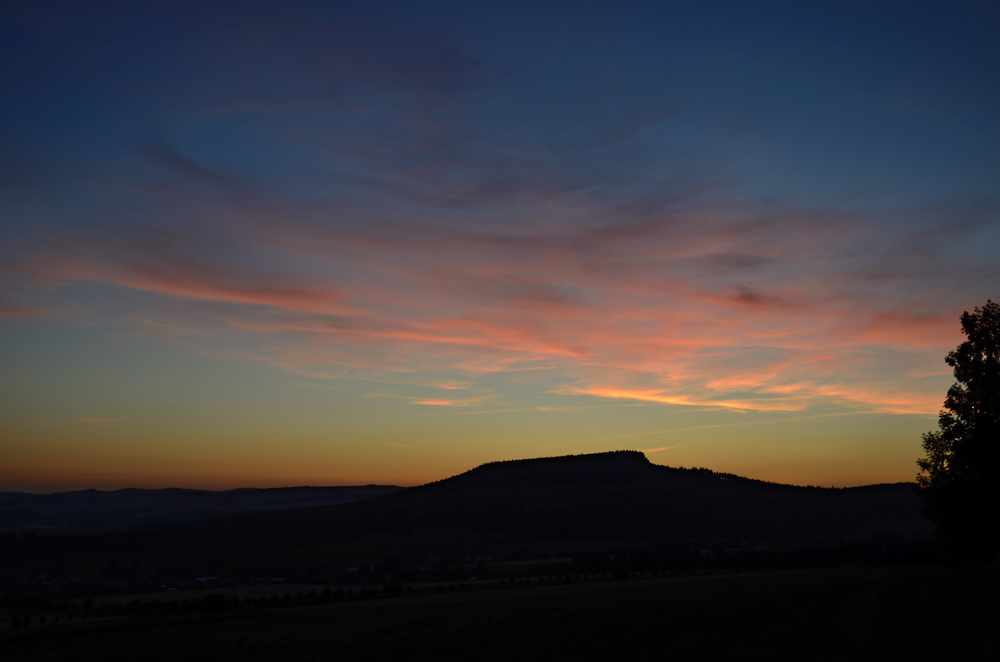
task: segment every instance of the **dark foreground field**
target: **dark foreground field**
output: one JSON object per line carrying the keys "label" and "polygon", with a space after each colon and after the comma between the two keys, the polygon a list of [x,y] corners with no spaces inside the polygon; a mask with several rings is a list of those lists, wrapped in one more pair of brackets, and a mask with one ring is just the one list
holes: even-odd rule
{"label": "dark foreground field", "polygon": [[418,595],[306,607],[173,616],[144,616],[25,628],[0,635],[0,658],[7,660],[334,660],[615,660],[620,659],[737,660],[1000,660],[1000,602],[995,587],[968,575],[929,566],[799,571],[750,575],[644,579]]}

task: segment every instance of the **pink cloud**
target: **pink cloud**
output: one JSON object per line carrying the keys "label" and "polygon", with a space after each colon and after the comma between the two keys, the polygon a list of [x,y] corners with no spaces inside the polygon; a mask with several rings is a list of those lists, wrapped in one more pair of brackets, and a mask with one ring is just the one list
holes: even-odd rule
{"label": "pink cloud", "polygon": [[[155,324],[201,334],[210,322],[214,336],[234,335],[262,349],[246,353],[307,377],[407,375],[415,381],[428,372],[450,372],[449,377],[421,381],[470,385],[493,374],[518,370],[547,370],[562,377],[558,392],[612,399],[737,410],[796,411],[824,402],[895,412],[933,413],[939,405],[937,375],[927,368],[954,342],[954,312],[906,306],[905,291],[890,297],[870,292],[864,271],[841,253],[873,230],[845,218],[821,214],[782,215],[742,221],[738,208],[708,208],[660,218],[652,215],[623,226],[584,218],[579,224],[547,228],[534,222],[510,225],[497,234],[426,220],[364,229],[322,228],[283,217],[280,227],[267,209],[242,220],[227,219],[232,228],[210,252],[199,243],[199,233],[151,236],[132,243],[67,240],[31,267],[60,282],[101,281],[175,301],[209,305]],[[465,400],[426,398],[413,403],[460,407]]]}

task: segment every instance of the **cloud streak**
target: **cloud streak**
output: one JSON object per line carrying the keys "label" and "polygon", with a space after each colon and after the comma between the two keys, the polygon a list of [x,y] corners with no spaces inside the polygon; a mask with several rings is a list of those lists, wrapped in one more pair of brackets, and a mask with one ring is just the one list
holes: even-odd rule
{"label": "cloud streak", "polygon": [[[106,48],[131,55],[101,64],[77,33],[78,54],[60,51],[109,108],[137,108],[138,116],[85,126],[54,137],[27,117],[17,119],[37,143],[38,173],[60,172],[59,183],[17,180],[39,200],[10,255],[4,278],[34,297],[32,307],[0,305],[4,317],[86,315],[59,298],[110,287],[123,294],[113,313],[205,355],[239,356],[315,379],[350,378],[486,392],[498,376],[534,377],[537,394],[732,411],[796,412],[824,406],[932,415],[941,403],[940,355],[957,341],[956,315],[985,299],[1000,276],[995,256],[1000,199],[990,193],[895,200],[851,194],[857,181],[814,194],[782,179],[759,182],[755,138],[737,119],[712,125],[710,108],[734,107],[729,99],[712,98],[702,79],[629,64],[610,74],[580,48],[580,64],[554,75],[544,56],[526,65],[505,52],[471,47],[481,41],[412,26],[348,28],[332,14],[310,21],[294,8],[234,8],[239,20],[207,8],[169,14],[171,30]],[[746,126],[770,126],[797,119],[755,97],[748,100]],[[401,399],[418,405],[459,408],[486,400],[405,394]],[[27,11],[19,28],[42,40],[46,18]],[[76,163],[61,146],[77,139],[90,151]],[[810,112],[839,119],[842,106],[819,104]],[[12,153],[0,166],[10,172],[27,157]],[[105,134],[113,135],[118,150],[92,147]],[[648,80],[673,81],[653,91]],[[14,76],[26,91],[37,83]]]}
{"label": "cloud streak", "polygon": [[[142,324],[189,333],[241,337],[268,349],[265,359],[301,373],[322,374],[330,366],[351,365],[361,372],[411,374],[438,368],[454,375],[446,381],[470,383],[510,371],[543,370],[559,375],[555,393],[737,411],[800,411],[824,402],[901,413],[932,413],[938,406],[940,382],[921,365],[914,380],[914,358],[936,356],[951,341],[953,310],[918,301],[920,283],[905,283],[886,293],[871,290],[869,271],[887,258],[878,252],[844,254],[839,244],[872,240],[873,233],[886,232],[851,219],[806,212],[758,216],[708,203],[689,203],[682,209],[648,213],[623,224],[608,207],[612,221],[550,228],[543,218],[499,233],[455,224],[426,223],[372,230],[333,226],[322,228],[286,216],[279,229],[262,208],[207,250],[205,233],[195,227],[168,235],[133,227],[131,241],[65,236],[29,265],[29,269],[65,283],[103,282],[169,302],[178,318],[154,323],[135,315]],[[467,406],[469,401],[431,398],[413,400],[420,405]]]}

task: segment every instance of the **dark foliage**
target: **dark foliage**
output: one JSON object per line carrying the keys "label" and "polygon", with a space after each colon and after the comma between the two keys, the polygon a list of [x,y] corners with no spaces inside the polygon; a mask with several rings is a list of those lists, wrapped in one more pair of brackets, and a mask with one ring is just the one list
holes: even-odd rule
{"label": "dark foliage", "polygon": [[939,431],[924,434],[923,443],[927,456],[917,461],[922,472],[917,479],[927,515],[938,526],[937,535],[947,560],[957,565],[980,567],[997,564],[1000,551],[1000,531],[996,526],[1000,512],[1000,492],[997,488],[997,470],[1000,465],[1000,305],[989,300],[985,306],[963,314],[961,318],[962,330],[969,339],[947,356],[946,363],[954,369],[956,382],[949,390],[939,420]]}

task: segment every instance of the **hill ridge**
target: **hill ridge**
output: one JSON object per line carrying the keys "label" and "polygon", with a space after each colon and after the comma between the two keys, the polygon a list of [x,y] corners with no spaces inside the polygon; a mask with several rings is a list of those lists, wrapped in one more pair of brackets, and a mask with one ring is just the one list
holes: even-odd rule
{"label": "hill ridge", "polygon": [[466,477],[477,476],[497,471],[514,470],[521,468],[550,468],[561,467],[569,469],[578,468],[584,464],[612,461],[618,462],[604,464],[607,468],[632,466],[642,469],[662,470],[702,476],[719,480],[779,488],[837,491],[896,486],[915,486],[915,482],[876,483],[843,487],[816,485],[798,485],[765,480],[711,469],[706,467],[689,467],[654,464],[642,451],[627,449],[599,452],[490,461],[458,474],[410,488],[410,490],[450,483]]}

